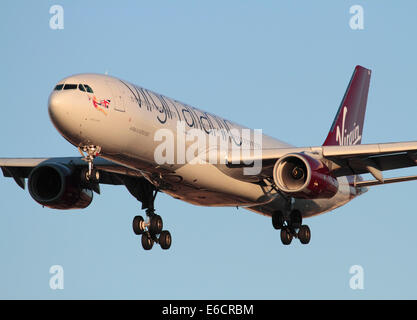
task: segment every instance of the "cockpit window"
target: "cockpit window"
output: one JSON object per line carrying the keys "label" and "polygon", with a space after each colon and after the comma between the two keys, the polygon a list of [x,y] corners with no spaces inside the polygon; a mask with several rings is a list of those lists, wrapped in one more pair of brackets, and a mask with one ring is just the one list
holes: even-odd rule
{"label": "cockpit window", "polygon": [[86,91],[85,87],[81,84],[78,84],[78,89],[84,92]]}
{"label": "cockpit window", "polygon": [[64,88],[62,89],[67,90],[77,89],[77,85],[75,84],[65,84]]}
{"label": "cockpit window", "polygon": [[91,87],[89,85],[85,84],[84,85],[84,86],[87,92],[92,93],[93,93],[93,91]]}
{"label": "cockpit window", "polygon": [[57,90],[62,90],[62,89],[64,85],[63,84],[60,84],[56,85],[57,86],[53,89],[56,90],[59,91]]}

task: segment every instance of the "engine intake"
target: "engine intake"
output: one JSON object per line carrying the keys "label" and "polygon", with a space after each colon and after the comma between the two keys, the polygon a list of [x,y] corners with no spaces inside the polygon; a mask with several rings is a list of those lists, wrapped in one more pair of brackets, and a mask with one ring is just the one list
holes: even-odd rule
{"label": "engine intake", "polygon": [[35,201],[44,206],[55,209],[82,209],[87,207],[92,202],[93,196],[93,192],[89,189],[81,186],[80,175],[70,167],[57,163],[49,163],[47,164],[42,164],[34,168],[29,175],[28,182],[29,193]]}
{"label": "engine intake", "polygon": [[332,198],[338,191],[338,180],[332,176],[329,169],[323,162],[305,154],[289,154],[279,159],[276,163],[273,170],[273,178],[276,185],[279,188],[281,192],[294,197],[310,199],[321,198]]}

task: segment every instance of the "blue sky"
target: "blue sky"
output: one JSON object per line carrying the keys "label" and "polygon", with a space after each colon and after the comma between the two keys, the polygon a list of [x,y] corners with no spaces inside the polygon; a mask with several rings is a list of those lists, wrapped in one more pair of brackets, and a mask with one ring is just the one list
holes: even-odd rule
{"label": "blue sky", "polygon": [[[360,64],[373,70],[362,143],[416,140],[415,120],[417,116],[416,94],[417,88],[416,1],[292,1],[0,1],[0,60],[0,90],[2,101],[0,124],[0,157],[51,156],[78,156],[77,150],[65,141],[52,126],[47,113],[47,99],[52,88],[62,77],[81,72],[105,72],[233,120],[298,146],[320,145],[324,140],[355,65]],[[297,241],[287,248],[281,245],[278,232],[272,228],[270,220],[242,209],[196,207],[160,194],[156,206],[173,236],[173,247],[167,252],[158,248],[146,253],[131,229],[132,218],[140,212],[140,204],[122,187],[102,186],[102,192],[88,209],[65,212],[43,209],[9,179],[0,177],[0,298],[46,298],[50,299],[97,298],[155,299],[216,298],[272,299],[305,298],[356,299],[417,298],[416,213],[414,198],[417,182],[375,187],[365,195],[330,213],[306,220],[312,230],[311,245],[303,246]],[[349,286],[349,267],[360,264],[365,271],[364,290],[352,290]],[[54,3],[64,7],[64,30],[49,29],[49,9]],[[356,3],[364,7],[364,30],[351,30],[349,8]],[[51,290],[49,269],[53,264],[64,267],[64,290]],[[415,173],[415,168],[400,173]]]}

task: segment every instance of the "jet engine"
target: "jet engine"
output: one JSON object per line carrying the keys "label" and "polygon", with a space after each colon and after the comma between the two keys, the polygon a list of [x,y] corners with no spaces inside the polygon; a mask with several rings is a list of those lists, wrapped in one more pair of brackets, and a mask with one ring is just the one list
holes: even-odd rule
{"label": "jet engine", "polygon": [[92,190],[83,186],[81,182],[80,174],[72,168],[59,163],[48,163],[46,164],[42,164],[34,168],[31,172],[28,179],[28,189],[33,199],[43,206],[55,209],[82,209],[87,207],[92,202],[93,196]]}
{"label": "jet engine", "polygon": [[309,199],[326,198],[332,198],[338,191],[338,182],[336,178],[332,176],[329,169],[323,162],[303,153],[295,153],[293,154],[289,154],[279,159],[276,163],[273,170],[273,177],[275,184],[281,192],[292,197]]}

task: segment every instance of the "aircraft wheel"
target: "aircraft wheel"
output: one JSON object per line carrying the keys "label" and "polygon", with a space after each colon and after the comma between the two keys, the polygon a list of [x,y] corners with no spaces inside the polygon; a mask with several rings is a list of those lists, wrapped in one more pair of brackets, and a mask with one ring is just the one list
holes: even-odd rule
{"label": "aircraft wheel", "polygon": [[144,223],[144,218],[141,216],[135,216],[132,223],[133,230],[136,235],[138,235],[143,234],[145,230]]}
{"label": "aircraft wheel", "polygon": [[285,227],[281,229],[281,240],[284,245],[288,245],[292,242],[293,236],[289,229],[290,228]]}
{"label": "aircraft wheel", "polygon": [[90,174],[88,169],[84,169],[83,171],[82,169],[81,177],[82,181],[87,182],[85,183],[95,182],[99,182],[100,177],[100,173],[98,170],[94,169],[92,170],[91,174]]}
{"label": "aircraft wheel", "polygon": [[170,248],[172,241],[171,235],[169,231],[167,231],[165,230],[161,232],[159,239],[159,243],[162,249],[166,250]]}
{"label": "aircraft wheel", "polygon": [[299,230],[298,233],[298,237],[301,243],[304,244],[308,244],[310,241],[311,237],[311,233],[310,228],[306,225],[302,225]]}
{"label": "aircraft wheel", "polygon": [[155,234],[159,234],[162,232],[163,226],[163,222],[161,216],[155,214],[150,217],[150,219],[149,232],[155,235]]}
{"label": "aircraft wheel", "polygon": [[142,235],[141,241],[143,249],[146,250],[151,250],[153,246],[154,242],[154,241],[151,236],[149,232],[144,232]]}

